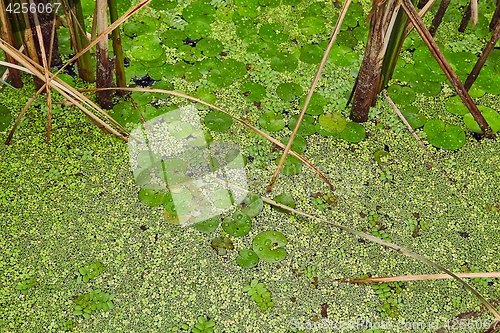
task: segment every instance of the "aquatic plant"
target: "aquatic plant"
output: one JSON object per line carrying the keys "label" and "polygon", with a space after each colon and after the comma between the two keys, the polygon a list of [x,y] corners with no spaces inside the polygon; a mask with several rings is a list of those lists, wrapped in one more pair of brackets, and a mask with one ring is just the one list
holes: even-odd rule
{"label": "aquatic plant", "polygon": [[110,294],[103,292],[99,289],[91,291],[87,293],[76,296],[73,300],[74,305],[74,309],[73,314],[77,316],[82,315],[85,319],[89,319],[92,313],[99,310],[102,311],[108,311],[114,308],[114,305],[112,301],[115,296],[114,294]]}
{"label": "aquatic plant", "polygon": [[257,279],[253,279],[250,283],[244,286],[242,290],[245,294],[246,292],[248,296],[250,296],[253,301],[256,302],[261,311],[266,311],[275,306],[271,299],[271,293],[267,289],[264,284]]}

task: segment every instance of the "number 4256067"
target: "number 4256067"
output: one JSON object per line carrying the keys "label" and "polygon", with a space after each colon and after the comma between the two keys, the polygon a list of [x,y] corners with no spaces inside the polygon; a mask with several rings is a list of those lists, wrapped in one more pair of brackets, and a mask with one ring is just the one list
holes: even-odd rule
{"label": "number 4256067", "polygon": [[9,3],[6,9],[7,12],[16,14],[23,13],[50,13],[58,11],[62,3],[37,3],[39,4],[31,3],[32,4],[25,3],[19,4],[21,3]]}

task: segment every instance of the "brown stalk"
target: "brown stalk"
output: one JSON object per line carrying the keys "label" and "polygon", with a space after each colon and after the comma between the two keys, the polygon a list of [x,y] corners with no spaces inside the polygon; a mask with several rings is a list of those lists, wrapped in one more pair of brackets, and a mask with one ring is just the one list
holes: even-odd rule
{"label": "brown stalk", "polygon": [[[342,282],[353,283],[373,283],[388,282],[411,281],[422,281],[427,280],[448,279],[453,278],[447,274],[424,274],[422,275],[396,276],[382,277],[375,277],[355,279],[341,279],[336,281]],[[479,272],[475,273],[456,273],[456,276],[463,278],[500,278],[500,272]]]}
{"label": "brown stalk", "polygon": [[496,7],[495,11],[493,15],[489,25],[490,31],[493,31],[495,26],[500,20],[500,0],[497,0]]}
{"label": "brown stalk", "polygon": [[488,58],[491,52],[494,48],[497,42],[500,37],[500,21],[497,21],[492,35],[489,42],[487,44],[476,63],[473,69],[467,78],[464,84],[464,88],[468,91],[478,76],[484,64]]}
{"label": "brown stalk", "polygon": [[464,104],[469,110],[480,127],[486,137],[493,139],[496,137],[481,113],[460,81],[447,61],[422,21],[410,0],[402,0],[402,5],[408,16],[431,52],[434,58],[435,58],[454,88]]}
{"label": "brown stalk", "polygon": [[[46,55],[45,47],[39,20],[38,17],[37,10],[33,14],[34,24],[35,22],[35,28],[37,33],[41,56],[44,69],[44,79],[47,96],[48,113],[47,118],[46,143],[50,145],[50,137],[52,118],[52,108],[51,91],[49,86],[51,80],[49,77],[50,68],[47,60]],[[33,0],[29,0],[30,6],[35,4]]]}
{"label": "brown stalk", "polygon": [[[258,129],[245,121],[230,114],[226,111],[216,106],[199,99],[182,93],[160,89],[144,88],[131,88],[114,87],[110,88],[102,88],[82,89],[78,91],[83,92],[91,91],[108,90],[116,90],[120,89],[126,91],[131,91],[154,92],[163,93],[184,98],[192,101],[200,103],[216,110],[224,113],[228,115],[233,119],[255,132],[262,136],[280,148],[284,149],[287,147],[279,141]],[[327,185],[332,189],[334,188],[330,181],[315,167],[306,159],[301,155],[297,153],[290,149],[289,153],[294,156],[298,158],[306,165],[314,171],[318,176],[324,180]]]}
{"label": "brown stalk", "polygon": [[[294,129],[293,130],[286,147],[279,162],[274,174],[267,188],[267,193],[271,192],[274,185],[285,162],[287,155],[290,150],[305,113],[318,82],[321,76],[321,73],[328,59],[328,56],[340,29],[341,25],[351,1],[347,0],[344,4],[338,19],[334,30],[332,34],[328,45],[324,53],[316,74],[311,85],[307,96],[301,111]],[[330,188],[333,192],[333,188],[331,185]]]}
{"label": "brown stalk", "polygon": [[[96,87],[98,88],[111,87],[111,63],[108,56],[108,36],[107,34],[96,44]],[[107,13],[107,0],[96,0],[95,14],[94,19],[98,33],[100,33],[106,29],[108,20]],[[112,100],[112,91],[98,91],[97,96],[98,104],[105,109],[111,109],[113,105]]]}
{"label": "brown stalk", "polygon": [[[7,10],[6,12],[5,1],[0,1],[0,20],[2,23],[2,28],[0,31],[2,39],[6,40],[10,45],[15,45],[14,37],[14,33],[12,31],[12,27],[10,23],[10,19]],[[15,68],[11,68],[10,73],[11,80],[12,84],[15,88],[22,88],[23,84],[19,70]],[[8,54],[6,54],[6,61],[13,64],[16,64],[15,60]]]}
{"label": "brown stalk", "polygon": [[465,12],[464,13],[461,23],[458,30],[459,32],[463,33],[467,27],[469,21],[471,17],[471,5],[470,2]]}
{"label": "brown stalk", "polygon": [[143,7],[148,4],[152,0],[144,0],[132,8],[116,21],[109,26],[94,39],[90,41],[88,45],[81,50],[74,56],[55,73],[55,75],[59,74],[64,68],[77,59],[82,55],[89,50],[112,31]]}
{"label": "brown stalk", "polygon": [[[127,141],[127,131],[105,112],[83,95],[53,74],[49,72],[48,73],[51,79],[50,81],[50,85],[79,108],[101,129],[105,129],[121,138],[122,140]],[[3,49],[6,54],[11,54],[13,58],[24,66],[23,67],[2,62],[0,63],[13,68],[16,68],[36,76],[43,80],[45,78],[42,73],[43,69],[42,67],[23,54],[14,49],[11,45],[0,39],[0,48]],[[106,123],[86,109],[70,96],[71,95],[90,106],[102,116],[110,121],[120,132]],[[11,138],[16,128],[13,128],[10,136]]]}
{"label": "brown stalk", "polygon": [[439,8],[432,22],[431,26],[429,30],[431,36],[434,36],[438,28],[442,21],[442,19],[451,1],[452,0],[442,0]]}

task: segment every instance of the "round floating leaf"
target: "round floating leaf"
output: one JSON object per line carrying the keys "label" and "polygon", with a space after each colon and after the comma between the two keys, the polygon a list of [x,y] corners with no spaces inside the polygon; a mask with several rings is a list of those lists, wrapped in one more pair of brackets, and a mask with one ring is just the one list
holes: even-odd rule
{"label": "round floating leaf", "polygon": [[0,131],[2,131],[6,129],[9,125],[11,120],[11,114],[9,109],[4,106],[0,104]]}
{"label": "round floating leaf", "polygon": [[283,115],[281,114],[276,113],[273,111],[266,111],[260,116],[259,121],[260,126],[265,129],[269,131],[278,131],[284,128],[285,124],[285,122],[283,119]]}
{"label": "round floating leaf", "polygon": [[428,141],[433,145],[439,148],[442,148],[450,150],[455,150],[461,148],[464,144],[466,139],[464,130],[459,127],[452,125],[446,125],[443,121],[436,119],[431,119],[427,121],[424,127],[424,131],[427,135]]}
{"label": "round floating leaf", "polygon": [[284,0],[282,1],[283,5],[294,6],[298,5],[301,1],[302,0]]}
{"label": "round floating leaf", "polygon": [[219,40],[210,38],[205,38],[207,39],[203,39],[199,42],[197,44],[196,48],[200,49],[205,56],[211,57],[219,55],[223,50],[223,44]]}
{"label": "round floating leaf", "polygon": [[[309,115],[304,115],[298,131],[297,134],[303,136],[307,136],[316,133],[316,129],[314,124],[315,118]],[[289,118],[288,128],[293,131],[296,125],[298,119],[298,115],[295,115]]]}
{"label": "round floating leaf", "polygon": [[282,260],[286,257],[286,252],[283,247],[287,245],[287,240],[285,236],[279,232],[275,231],[264,231],[259,234],[253,239],[252,244],[252,248],[259,258],[267,262],[278,262]]}
{"label": "round floating leaf", "polygon": [[[131,22],[127,23],[124,27],[124,31],[125,35],[130,36],[137,36],[150,34],[156,31],[156,27],[153,20],[144,20],[140,22]],[[92,11],[93,13],[93,8]]]}
{"label": "round floating leaf", "polygon": [[161,163],[162,157],[160,154],[149,150],[142,150],[144,151],[140,151],[137,157],[137,163],[140,167],[145,168],[149,168],[157,166]]}
{"label": "round floating leaf", "polygon": [[445,105],[446,108],[450,113],[463,116],[469,113],[469,111],[466,106],[464,106],[462,101],[460,97],[457,95],[448,99],[448,100]]}
{"label": "round floating leaf", "polygon": [[[282,193],[275,197],[274,200],[275,201],[278,203],[282,204],[291,208],[295,208],[295,202],[293,198],[288,194],[286,193]],[[290,213],[287,210],[280,207],[275,206],[271,206],[275,209],[283,213]]]}
{"label": "round floating leaf", "polygon": [[279,6],[280,4],[280,0],[259,0],[259,4],[262,6],[270,7],[271,8],[275,8]]}
{"label": "round floating leaf", "polygon": [[140,185],[144,185],[149,183],[151,179],[150,172],[149,168],[140,168],[133,171],[133,174],[136,184]]}
{"label": "round floating leaf", "polygon": [[223,220],[222,224],[222,228],[229,234],[238,237],[244,236],[249,233],[252,224],[250,219],[247,215],[242,212],[235,212],[231,217],[227,217]]}
{"label": "round floating leaf", "polygon": [[311,16],[315,17],[316,16],[320,16],[324,13],[325,5],[323,2],[314,2],[308,7],[304,10],[302,16],[305,17]]}
{"label": "round floating leaf", "polygon": [[189,5],[185,7],[182,13],[182,17],[189,23],[198,21],[202,21],[208,24],[212,23],[215,20],[213,16],[217,10],[208,3],[198,2],[194,2]]}
{"label": "round floating leaf", "polygon": [[226,153],[225,158],[226,163],[227,161],[227,167],[233,169],[243,168],[246,165],[247,161],[246,157],[242,155],[240,151],[237,149],[231,149],[230,151]]}
{"label": "round floating leaf", "polygon": [[214,202],[214,206],[220,209],[225,209],[230,207],[233,203],[232,195],[231,194],[228,190],[222,189],[216,191],[212,193],[212,198]]}
{"label": "round floating leaf", "polygon": [[[297,136],[296,135],[292,144],[291,149],[299,154],[301,154],[305,152],[307,146],[307,142],[302,136],[298,135]],[[289,144],[288,143],[289,137],[287,136],[280,140],[285,145]]]}
{"label": "round floating leaf", "polygon": [[[326,98],[319,94],[315,93],[314,92],[312,96],[306,111],[306,113],[312,115],[318,115],[323,114],[324,110],[324,106],[326,106],[327,102]],[[307,96],[303,96],[300,100],[299,102],[301,106],[301,108],[304,104]]]}
{"label": "round floating leaf", "polygon": [[324,52],[319,45],[315,44],[311,44],[309,45],[305,45],[300,51],[300,60],[303,62],[310,64],[315,64],[320,63],[321,60]]}
{"label": "round floating leaf", "polygon": [[274,23],[270,23],[268,24],[263,24],[260,29],[259,32],[260,37],[264,40],[268,42],[275,43],[280,43],[284,42],[288,39],[288,35],[280,32],[283,31],[283,27],[281,25]]}
{"label": "round floating leaf", "polygon": [[487,66],[483,67],[474,85],[478,88],[492,94],[500,95],[500,75],[498,75],[492,67]]}
{"label": "round floating leaf", "polygon": [[338,45],[331,50],[329,57],[329,62],[330,62],[337,66],[341,66],[350,67],[359,61],[359,55],[355,52],[349,47],[344,45]]}
{"label": "round floating leaf", "polygon": [[186,180],[186,176],[187,164],[184,160],[177,158],[169,158],[163,161],[163,166],[158,168],[157,175],[170,186],[171,185],[179,184]]}
{"label": "round floating leaf", "polygon": [[[288,155],[285,160],[285,162],[282,168],[281,172],[285,175],[295,175],[300,173],[302,166],[302,161],[298,158],[292,155]],[[276,164],[278,164],[281,158],[281,156],[276,159]]]}
{"label": "round floating leaf", "polygon": [[230,86],[234,79],[232,75],[228,70],[222,68],[220,69],[215,69],[210,72],[207,76],[207,80],[213,83],[218,87],[220,88]]}
{"label": "round floating leaf", "polygon": [[266,90],[262,85],[252,82],[247,82],[242,85],[240,89],[243,94],[245,99],[249,102],[260,102],[266,95]]}
{"label": "round floating leaf", "polygon": [[185,33],[183,31],[175,29],[169,29],[164,32],[161,36],[162,43],[166,46],[169,47],[173,48],[177,48],[184,44],[184,42],[183,42],[187,37]]}
{"label": "round floating leaf", "polygon": [[412,89],[415,93],[421,93],[427,96],[434,96],[440,93],[441,89],[441,84],[437,82],[423,81],[419,81],[418,83],[416,82],[410,82],[410,85]]}
{"label": "round floating leaf", "polygon": [[270,65],[272,69],[277,71],[280,72],[289,71],[293,71],[297,68],[298,64],[298,61],[296,57],[290,54],[284,53],[279,53],[271,59],[271,61]]}
{"label": "round floating leaf", "polygon": [[236,0],[235,3],[237,7],[238,5],[238,13],[242,16],[248,17],[253,18],[251,17],[256,17],[259,15],[259,11],[257,9],[259,5],[258,0]]}
{"label": "round floating leaf", "polygon": [[361,141],[365,138],[366,135],[365,130],[363,126],[355,122],[349,122],[346,126],[344,130],[340,133],[341,137],[345,140],[352,143],[357,143]]}
{"label": "round floating leaf", "polygon": [[147,185],[140,190],[138,196],[140,201],[144,204],[148,206],[153,207],[159,206],[162,204],[163,200],[165,194],[159,186],[152,184],[148,185]]}
{"label": "round floating leaf", "polygon": [[141,115],[140,111],[134,108],[131,102],[127,101],[117,103],[109,113],[110,116],[123,126],[125,126],[129,123],[138,124],[141,120]]}
{"label": "round floating leaf", "polygon": [[331,113],[325,113],[320,116],[318,122],[322,129],[328,132],[333,134],[337,134],[341,132],[345,129],[347,125],[347,121],[341,114],[337,112]]}
{"label": "round floating leaf", "polygon": [[411,88],[404,86],[396,85],[398,84],[392,84],[388,89],[388,93],[389,95],[396,105],[407,105],[411,103],[415,100],[415,93]]}
{"label": "round floating leaf", "polygon": [[130,52],[134,58],[143,61],[151,61],[156,59],[162,56],[164,52],[163,48],[160,44],[160,40],[157,36],[153,35],[139,35],[134,39]]}
{"label": "round floating leaf", "polygon": [[188,137],[193,131],[192,125],[190,123],[178,121],[173,121],[175,122],[170,123],[168,128],[168,132],[175,137],[179,139],[182,139]]}
{"label": "round floating leaf", "polygon": [[249,45],[247,51],[249,53],[257,53],[263,58],[272,58],[278,53],[276,44],[273,43],[260,40]]}
{"label": "round floating leaf", "polygon": [[222,66],[221,69],[229,72],[233,78],[240,78],[244,77],[247,71],[246,69],[246,65],[243,63],[233,59],[227,59],[222,62]]}
{"label": "round floating leaf", "polygon": [[221,68],[223,63],[219,60],[215,58],[209,58],[203,60],[199,62],[194,65],[198,70],[201,74],[207,74],[215,69]]}
{"label": "round floating leaf", "polygon": [[285,101],[290,102],[297,98],[299,96],[303,93],[302,87],[296,83],[286,82],[287,83],[282,83],[277,87],[276,92],[279,97]]}
{"label": "round floating leaf", "polygon": [[316,16],[309,16],[302,19],[298,21],[298,26],[302,33],[306,35],[313,35],[317,34],[322,33],[324,32],[325,28],[326,19],[322,17]]}
{"label": "round floating leaf", "polygon": [[[494,110],[488,107],[482,106],[478,106],[478,108],[481,112],[486,121],[494,133],[498,132],[500,129],[500,114]],[[465,123],[468,128],[477,133],[483,133],[478,124],[470,113],[467,113],[463,118]]]}
{"label": "round floating leaf", "polygon": [[337,45],[342,45],[354,48],[358,43],[358,41],[355,36],[353,32],[354,31],[346,30],[348,31],[343,31],[339,33],[338,37],[336,40]]}
{"label": "round floating leaf", "polygon": [[426,117],[419,113],[417,108],[413,106],[406,106],[401,109],[401,112],[411,127],[414,129],[422,127],[426,122]]}
{"label": "round floating leaf", "polygon": [[205,233],[208,233],[212,232],[216,230],[219,224],[219,220],[217,217],[213,217],[199,222],[196,222],[194,225],[198,230]]}
{"label": "round floating leaf", "polygon": [[218,111],[212,111],[207,114],[204,119],[204,122],[207,127],[212,130],[215,131],[221,132],[226,131],[231,127],[233,119],[228,115],[222,112]]}
{"label": "round floating leaf", "polygon": [[241,250],[240,250],[238,258],[236,260],[238,264],[239,265],[244,268],[250,268],[254,267],[258,264],[259,258],[255,252],[249,249],[243,249]]}
{"label": "round floating leaf", "polygon": [[175,8],[177,5],[177,1],[175,0],[152,0],[149,4],[150,7],[157,10],[167,10]]}
{"label": "round floating leaf", "polygon": [[185,35],[191,39],[196,40],[209,36],[211,32],[211,28],[209,24],[203,21],[196,21],[189,23],[184,29],[184,31]]}
{"label": "round floating leaf", "polygon": [[241,211],[250,217],[254,217],[258,215],[262,211],[263,207],[263,202],[262,198],[258,195],[251,193],[250,192],[240,205],[242,207]]}

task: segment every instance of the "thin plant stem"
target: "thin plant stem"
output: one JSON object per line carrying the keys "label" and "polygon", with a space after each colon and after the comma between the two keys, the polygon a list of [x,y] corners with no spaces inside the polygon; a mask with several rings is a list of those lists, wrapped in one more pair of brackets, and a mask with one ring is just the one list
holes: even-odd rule
{"label": "thin plant stem", "polygon": [[464,88],[468,91],[478,76],[484,64],[488,58],[491,52],[494,48],[496,44],[500,37],[500,21],[498,21],[496,25],[492,35],[489,41],[480,56],[471,72],[468,76],[464,84]]}
{"label": "thin plant stem", "polygon": [[294,139],[297,133],[304,115],[321,75],[321,73],[326,63],[328,56],[340,29],[341,25],[351,1],[352,0],[347,0],[344,4],[329,42],[317,71],[305,100],[304,104],[300,113],[296,124],[289,139],[286,147],[282,155],[274,174],[271,179],[269,184],[267,188],[267,193],[271,192],[274,185],[285,162],[287,155],[291,148]]}
{"label": "thin plant stem", "polygon": [[[113,51],[115,58],[116,84],[119,87],[127,87],[126,78],[124,64],[124,58],[121,40],[120,28],[117,28],[112,31],[113,43]],[[112,23],[118,20],[117,4],[117,0],[108,0],[108,5],[110,13],[110,22]],[[121,96],[125,95],[123,90],[117,90],[117,94]]]}
{"label": "thin plant stem", "polygon": [[442,0],[440,4],[440,6],[432,22],[431,26],[429,30],[431,36],[434,36],[438,28],[442,22],[443,17],[447,10],[451,1],[452,0]]}

